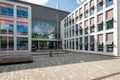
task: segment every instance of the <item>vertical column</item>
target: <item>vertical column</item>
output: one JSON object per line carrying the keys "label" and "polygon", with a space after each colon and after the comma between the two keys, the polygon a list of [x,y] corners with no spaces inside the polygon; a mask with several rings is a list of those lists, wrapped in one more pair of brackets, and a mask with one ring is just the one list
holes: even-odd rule
{"label": "vertical column", "polygon": [[[88,51],[90,51],[90,18],[88,18]],[[88,3],[88,17],[90,17],[90,0]]]}
{"label": "vertical column", "polygon": [[14,49],[15,53],[17,50],[17,13],[16,15],[17,11],[17,6],[18,5],[14,4]]}
{"label": "vertical column", "polygon": [[83,30],[83,35],[82,39],[83,43],[82,46],[83,44],[83,51],[85,51],[85,45],[84,47],[85,41],[84,43],[85,32],[84,21],[84,17],[85,13],[84,15],[85,10],[83,9],[85,9],[83,5],[82,9],[83,8],[82,10],[83,14],[83,18],[82,22],[83,20],[82,24]]}
{"label": "vertical column", "polygon": [[114,20],[113,18],[114,26],[113,24],[114,28],[114,32],[113,35],[114,47],[113,45],[114,49],[112,50],[114,50],[113,54],[116,56],[120,56],[120,31],[119,33],[120,29],[120,25],[119,27],[120,23],[119,24],[120,20],[120,13],[119,15],[120,11],[119,12],[120,8],[120,0],[113,0],[113,6],[114,4],[113,8],[114,7],[113,11],[114,9],[113,14]]}
{"label": "vertical column", "polygon": [[94,0],[94,7],[95,5],[94,12],[95,10],[94,16],[95,14],[94,19],[94,25],[95,23],[94,32],[95,44],[95,52],[97,52],[97,0]]}
{"label": "vertical column", "polygon": [[32,14],[30,13],[32,13],[31,8],[30,6],[28,9],[28,18],[29,22],[28,20],[29,26],[28,27],[29,33],[28,31],[29,36],[28,34],[29,38],[28,36],[29,41],[28,42],[28,46],[29,52],[31,52],[32,44],[32,37],[31,39],[32,35],[32,29],[31,31],[32,25],[31,26],[32,22],[31,20],[32,16],[31,18]]}
{"label": "vertical column", "polygon": [[106,53],[106,32],[105,34],[106,28],[106,10],[105,12],[106,8],[106,0],[103,0],[104,4],[103,2],[103,52]]}

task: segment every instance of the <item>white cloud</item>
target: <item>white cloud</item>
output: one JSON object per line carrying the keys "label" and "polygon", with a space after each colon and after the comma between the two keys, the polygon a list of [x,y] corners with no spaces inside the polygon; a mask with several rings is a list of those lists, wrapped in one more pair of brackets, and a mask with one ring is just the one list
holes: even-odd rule
{"label": "white cloud", "polygon": [[20,1],[24,1],[37,4],[44,5],[49,1],[47,0],[22,0]]}
{"label": "white cloud", "polygon": [[86,0],[76,0],[78,4],[80,4],[84,1]]}

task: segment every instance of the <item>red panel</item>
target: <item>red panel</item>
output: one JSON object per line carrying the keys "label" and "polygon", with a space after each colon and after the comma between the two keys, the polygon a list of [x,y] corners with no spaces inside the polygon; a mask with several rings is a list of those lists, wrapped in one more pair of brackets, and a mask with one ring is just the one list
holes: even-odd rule
{"label": "red panel", "polygon": [[28,26],[28,23],[24,22],[17,22],[18,25],[21,25]]}

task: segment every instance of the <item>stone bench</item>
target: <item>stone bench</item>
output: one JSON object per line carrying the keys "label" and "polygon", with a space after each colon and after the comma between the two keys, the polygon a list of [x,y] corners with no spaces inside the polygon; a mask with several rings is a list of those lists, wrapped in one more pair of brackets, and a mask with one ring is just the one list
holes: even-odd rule
{"label": "stone bench", "polygon": [[17,63],[30,62],[34,61],[33,60],[31,56],[29,55],[3,55],[5,56],[0,56],[0,64],[4,64]]}
{"label": "stone bench", "polygon": [[69,54],[71,52],[64,50],[57,50],[55,51],[50,51],[49,54],[51,58],[55,53],[58,57],[59,54]]}

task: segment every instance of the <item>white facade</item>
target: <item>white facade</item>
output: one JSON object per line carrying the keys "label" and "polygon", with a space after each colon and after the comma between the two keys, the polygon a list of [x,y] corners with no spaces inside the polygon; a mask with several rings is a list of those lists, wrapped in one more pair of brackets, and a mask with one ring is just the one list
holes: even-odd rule
{"label": "white facade", "polygon": [[[99,54],[109,55],[120,56],[120,37],[119,39],[120,35],[119,29],[120,30],[119,24],[120,16],[119,12],[120,10],[120,1],[118,0],[86,0],[86,2],[81,5],[71,13],[65,18],[61,21],[61,30],[62,44],[62,48],[66,50],[78,52],[92,53]],[[111,1],[113,2],[108,2]],[[102,5],[103,7],[100,6]],[[82,31],[82,35],[81,33]]]}
{"label": "white facade", "polygon": [[[14,22],[14,34],[0,34],[0,38],[1,36],[12,37],[14,38],[14,46],[13,50],[8,50],[8,47],[7,47],[7,50],[1,50],[0,53],[4,53],[5,52],[6,53],[7,51],[8,55],[11,51],[12,53],[15,52],[25,53],[23,52],[27,53],[31,52],[31,7],[28,5],[21,4],[13,2],[12,2],[5,0],[0,0],[1,6],[2,4],[2,3],[7,5],[8,4],[13,6],[14,13],[13,11],[14,15],[13,13],[13,18],[2,17],[2,15],[0,15],[0,20],[9,20]],[[23,38],[21,37],[28,38],[28,48],[24,50],[18,50],[17,47],[17,38],[19,37]],[[28,33],[26,35],[22,35],[17,33],[17,22],[23,23],[27,23],[28,27]],[[27,20],[19,19],[17,17],[17,7],[20,7],[28,9],[28,16]],[[8,46],[9,44],[6,45]]]}

